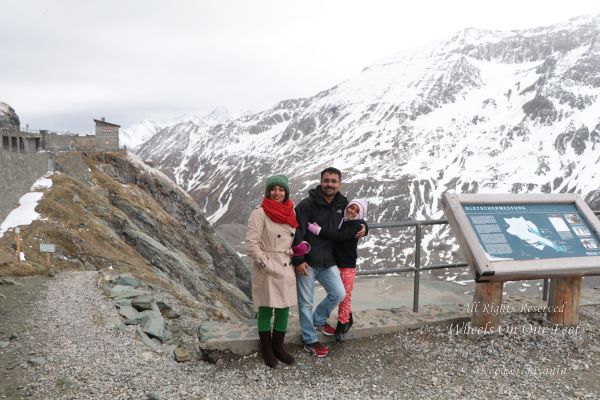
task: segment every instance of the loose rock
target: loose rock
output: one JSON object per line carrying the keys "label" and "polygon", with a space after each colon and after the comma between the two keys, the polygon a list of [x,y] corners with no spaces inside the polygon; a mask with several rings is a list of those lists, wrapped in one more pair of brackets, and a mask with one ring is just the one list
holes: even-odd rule
{"label": "loose rock", "polygon": [[29,363],[36,366],[41,366],[46,364],[47,362],[45,358],[43,357],[37,356],[29,359]]}
{"label": "loose rock", "polygon": [[116,283],[117,285],[130,286],[134,288],[137,288],[141,286],[141,282],[138,280],[130,276],[121,275],[117,278]]}
{"label": "loose rock", "polygon": [[137,309],[139,311],[152,310],[152,306],[154,302],[153,297],[148,294],[140,296],[139,296],[132,299],[131,303],[133,307]]}
{"label": "loose rock", "polygon": [[191,361],[192,357],[188,350],[183,347],[177,347],[174,352],[175,360],[180,363],[185,362]]}

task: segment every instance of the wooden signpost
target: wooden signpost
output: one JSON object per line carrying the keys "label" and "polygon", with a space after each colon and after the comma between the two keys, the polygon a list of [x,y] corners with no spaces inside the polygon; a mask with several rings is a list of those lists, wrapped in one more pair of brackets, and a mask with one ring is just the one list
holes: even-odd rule
{"label": "wooden signpost", "polygon": [[51,273],[51,269],[50,254],[55,252],[56,250],[56,245],[54,244],[50,244],[40,243],[40,247],[39,249],[40,253],[46,253],[46,259],[45,257],[47,271],[50,276]]}
{"label": "wooden signpost", "polygon": [[550,280],[547,320],[553,324],[569,326],[572,325],[577,325],[579,320],[579,310],[582,282],[582,277],[570,277],[566,278],[558,278]]}
{"label": "wooden signpost", "polygon": [[444,212],[466,258],[476,283],[472,323],[478,328],[492,328],[497,327],[502,303],[503,281],[550,278],[550,295],[546,317],[550,323],[568,326],[577,324],[581,291],[582,277],[588,275],[600,275],[600,223],[581,196],[574,194],[457,194],[445,193],[442,200]]}
{"label": "wooden signpost", "polygon": [[20,228],[18,227],[15,228],[16,240],[16,253],[17,263],[19,264],[21,259],[20,243],[21,242],[20,235]]}
{"label": "wooden signpost", "polygon": [[[473,306],[472,324],[474,327],[483,328],[488,332],[492,332],[496,330],[500,324],[500,312],[502,301],[502,296],[503,282],[491,282],[487,283],[476,283],[473,301],[474,307]],[[495,310],[492,312],[489,310]]]}

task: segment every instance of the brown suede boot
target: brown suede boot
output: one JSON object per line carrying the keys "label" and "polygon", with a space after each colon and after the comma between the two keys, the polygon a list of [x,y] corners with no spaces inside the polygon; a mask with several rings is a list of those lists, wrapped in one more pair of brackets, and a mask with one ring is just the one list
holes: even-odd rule
{"label": "brown suede boot", "polygon": [[293,364],[295,360],[290,354],[285,351],[283,347],[285,335],[287,333],[274,330],[272,332],[272,336],[273,352],[278,359],[286,364]]}
{"label": "brown suede boot", "polygon": [[274,369],[277,365],[277,360],[274,353],[273,354],[271,332],[269,331],[262,331],[264,332],[258,331],[259,335],[261,347],[261,351],[262,357],[266,365]]}

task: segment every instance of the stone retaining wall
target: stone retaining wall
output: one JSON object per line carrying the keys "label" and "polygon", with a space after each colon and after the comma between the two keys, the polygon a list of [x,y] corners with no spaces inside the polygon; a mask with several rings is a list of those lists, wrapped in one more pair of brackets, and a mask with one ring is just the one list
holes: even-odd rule
{"label": "stone retaining wall", "polygon": [[55,152],[62,151],[94,151],[96,148],[96,136],[92,135],[68,135],[49,133],[42,134],[42,145],[44,149]]}
{"label": "stone retaining wall", "polygon": [[50,161],[50,157],[48,153],[18,153],[0,150],[0,222],[2,222],[14,207],[21,196],[28,192],[33,183],[40,177],[44,175],[49,169]]}

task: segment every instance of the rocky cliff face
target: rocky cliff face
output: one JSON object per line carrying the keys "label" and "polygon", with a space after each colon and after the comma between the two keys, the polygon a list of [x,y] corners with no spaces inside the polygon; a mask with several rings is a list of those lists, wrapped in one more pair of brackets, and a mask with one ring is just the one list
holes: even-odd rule
{"label": "rocky cliff face", "polygon": [[[137,158],[130,158],[120,153],[99,153],[92,155],[70,153],[57,156],[56,163],[57,172],[53,177],[53,187],[44,196],[37,209],[46,220],[34,222],[31,227],[23,227],[25,246],[34,247],[40,241],[57,244],[57,251],[52,260],[58,269],[112,270],[113,273],[130,272],[143,280],[155,283],[167,288],[189,304],[194,304],[213,318],[234,320],[251,316],[250,289],[250,272],[239,257],[204,218],[198,205],[183,191],[161,173],[146,166]],[[28,251],[27,260],[34,265],[45,265],[36,250]]]}
{"label": "rocky cliff face", "polygon": [[6,103],[0,101],[0,129],[4,128],[9,129],[14,129],[18,130],[20,126],[20,121],[18,116],[13,108]]}
{"label": "rocky cliff face", "polygon": [[[345,172],[343,191],[351,197],[366,197],[370,203],[368,219],[376,222],[441,217],[439,199],[444,191],[473,192],[580,192],[593,207],[599,208],[600,84],[600,14],[578,18],[549,27],[507,32],[466,29],[439,41],[404,51],[372,64],[355,77],[309,98],[283,101],[269,110],[209,128],[180,124],[165,128],[138,150],[144,158],[150,158],[198,201],[210,221],[219,225],[244,224],[251,209],[259,201],[266,176],[273,173],[284,173],[290,175],[293,197],[298,201],[318,181],[318,171],[332,164]],[[390,262],[403,263],[409,257],[396,240],[412,244],[412,233],[387,232],[366,242],[365,259],[376,266]],[[424,236],[425,247],[435,248],[440,257],[452,257],[451,247],[438,245],[448,239],[448,234],[434,228]]]}

